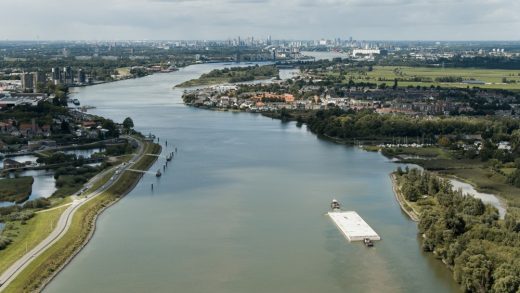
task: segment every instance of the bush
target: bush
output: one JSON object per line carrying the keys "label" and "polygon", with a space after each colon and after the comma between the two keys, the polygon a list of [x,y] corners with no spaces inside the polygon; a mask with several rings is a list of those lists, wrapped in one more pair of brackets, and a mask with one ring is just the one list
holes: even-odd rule
{"label": "bush", "polygon": [[0,236],[0,250],[2,250],[6,248],[12,241],[11,239],[3,236]]}

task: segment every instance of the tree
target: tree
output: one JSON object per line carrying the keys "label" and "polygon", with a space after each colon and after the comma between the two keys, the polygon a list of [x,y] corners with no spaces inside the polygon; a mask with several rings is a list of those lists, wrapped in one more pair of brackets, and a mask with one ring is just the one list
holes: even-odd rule
{"label": "tree", "polygon": [[112,120],[107,120],[109,119],[105,120],[104,120],[102,124],[102,128],[108,130],[107,135],[109,137],[116,137],[120,134],[119,133],[115,124]]}
{"label": "tree", "polygon": [[123,126],[127,131],[133,128],[134,126],[133,120],[129,117],[128,117],[126,118],[125,118],[123,122]]}
{"label": "tree", "polygon": [[519,292],[517,291],[520,285],[520,277],[511,275],[505,277],[497,279],[493,285],[492,290],[493,288],[493,292],[510,293],[512,293]]}
{"label": "tree", "polygon": [[462,253],[460,257],[456,259],[455,273],[458,280],[466,291],[471,292],[488,292],[492,284],[492,263],[486,255],[482,253],[472,253],[471,248]]}
{"label": "tree", "polygon": [[283,107],[280,112],[280,118],[282,122],[287,122],[292,117],[288,110],[284,107]]}
{"label": "tree", "polygon": [[398,176],[402,176],[404,173],[404,172],[401,167],[402,166],[398,166],[397,171],[396,171]]}
{"label": "tree", "polygon": [[450,145],[450,141],[448,137],[444,136],[441,136],[438,140],[438,144],[444,147],[448,147]]}
{"label": "tree", "polygon": [[63,120],[60,126],[61,130],[62,133],[70,133],[70,126],[68,122],[64,120],[64,122]]}
{"label": "tree", "polygon": [[510,263],[505,263],[501,265],[496,268],[493,274],[493,278],[495,279],[492,289],[493,292],[508,292],[514,293],[519,291],[516,290],[520,289],[520,261],[515,260]]}
{"label": "tree", "polygon": [[485,162],[492,158],[497,148],[490,140],[485,140],[480,151],[481,160]]}
{"label": "tree", "polygon": [[402,191],[406,199],[413,202],[417,201],[420,195],[420,192],[417,187],[410,183],[406,182],[405,182],[402,187]]}

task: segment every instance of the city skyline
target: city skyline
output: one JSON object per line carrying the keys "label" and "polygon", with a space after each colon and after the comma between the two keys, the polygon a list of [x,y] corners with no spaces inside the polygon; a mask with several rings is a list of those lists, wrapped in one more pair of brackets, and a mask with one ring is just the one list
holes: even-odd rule
{"label": "city skyline", "polygon": [[163,40],[228,39],[234,36],[256,36],[266,38],[269,34],[274,39],[295,39],[347,38],[352,35],[355,39],[377,40],[519,40],[515,27],[520,29],[520,16],[514,12],[520,10],[520,3],[510,2],[502,0],[452,1],[373,0],[369,1],[351,0],[291,0],[280,3],[272,0],[135,0],[128,1],[114,0],[97,0],[68,2],[61,0],[51,0],[43,2],[35,0],[23,0],[4,4],[4,17],[5,29],[0,31],[0,40]]}

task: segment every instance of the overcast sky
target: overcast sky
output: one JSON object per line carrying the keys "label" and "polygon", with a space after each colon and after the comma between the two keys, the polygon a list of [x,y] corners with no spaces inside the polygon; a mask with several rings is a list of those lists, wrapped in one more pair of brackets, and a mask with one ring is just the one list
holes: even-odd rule
{"label": "overcast sky", "polygon": [[98,40],[157,39],[167,40],[186,39],[224,39],[249,36],[264,38],[271,34],[274,39],[292,39],[349,38],[371,40],[520,40],[520,0],[234,0],[0,0],[1,17],[0,40]]}

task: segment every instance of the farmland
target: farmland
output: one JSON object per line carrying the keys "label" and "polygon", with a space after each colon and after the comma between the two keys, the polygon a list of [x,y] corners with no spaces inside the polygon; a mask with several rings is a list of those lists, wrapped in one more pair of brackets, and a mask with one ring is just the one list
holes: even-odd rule
{"label": "farmland", "polygon": [[319,77],[333,76],[337,77],[343,75],[343,81],[347,82],[352,79],[355,82],[363,82],[376,83],[379,85],[384,83],[388,86],[393,86],[396,79],[400,87],[414,86],[428,87],[433,86],[461,88],[472,87],[476,87],[494,89],[520,90],[520,70],[474,69],[476,68],[453,68],[431,67],[406,67],[384,66],[375,66],[373,67],[353,68],[337,71],[329,71]]}

